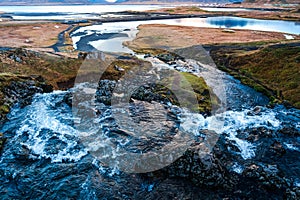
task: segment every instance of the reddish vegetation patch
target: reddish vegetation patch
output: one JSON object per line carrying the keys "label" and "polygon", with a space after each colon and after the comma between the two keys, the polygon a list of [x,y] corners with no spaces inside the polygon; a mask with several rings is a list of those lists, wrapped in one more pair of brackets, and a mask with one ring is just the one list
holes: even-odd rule
{"label": "reddish vegetation patch", "polygon": [[13,24],[0,23],[0,31],[1,33],[0,38],[0,42],[1,46],[10,47],[28,47],[32,48],[43,47],[47,47],[52,45],[56,43],[58,34],[68,28],[68,25],[64,24],[50,23],[45,23],[23,24],[26,22],[20,23],[15,23],[9,22]]}

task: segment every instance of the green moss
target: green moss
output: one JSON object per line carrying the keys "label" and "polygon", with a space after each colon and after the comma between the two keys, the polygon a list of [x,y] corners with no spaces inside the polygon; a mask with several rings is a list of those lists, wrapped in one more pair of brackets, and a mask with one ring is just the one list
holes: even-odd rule
{"label": "green moss", "polygon": [[6,114],[10,112],[10,107],[7,105],[3,105],[1,106],[0,107],[0,113]]}
{"label": "green moss", "polygon": [[[25,76],[38,75],[42,76],[47,82],[54,86],[54,88],[59,89],[57,85],[58,82],[66,81],[72,78],[77,76],[77,72],[83,61],[84,60],[49,55],[26,50],[19,48],[19,49],[3,52],[0,55],[1,60],[0,65],[1,63],[0,73],[21,74]],[[22,59],[21,63],[16,62],[8,58],[10,54],[15,55]]]}
{"label": "green moss", "polygon": [[176,11],[173,9],[167,9],[166,12],[169,12],[172,13]]}
{"label": "green moss", "polygon": [[1,152],[6,141],[6,138],[4,138],[2,133],[0,133],[0,152]]}
{"label": "green moss", "polygon": [[[211,113],[213,106],[217,106],[219,102],[218,98],[212,93],[211,93],[209,88],[205,82],[203,78],[197,76],[190,73],[184,72],[177,72],[173,75],[169,74],[171,75],[164,81],[164,87],[160,87],[156,89],[156,92],[163,94],[172,103],[179,106],[187,108],[194,112],[207,113]],[[175,89],[176,93],[175,96],[172,92],[173,89],[177,87],[180,89]],[[177,99],[177,95],[180,94],[180,99]]]}
{"label": "green moss", "polygon": [[156,55],[169,53],[167,50],[161,49],[145,48],[141,48],[143,49],[134,49],[135,52],[141,54],[151,54],[152,56],[156,56]]}
{"label": "green moss", "polygon": [[207,12],[207,11],[200,8],[196,6],[191,6],[193,7],[189,7],[186,11],[197,12]]}
{"label": "green moss", "polygon": [[[212,108],[213,104],[217,105],[217,100],[216,96],[210,94],[210,92],[209,88],[202,77],[198,77],[192,74],[183,72],[182,74],[186,79],[192,88],[194,90],[192,91],[196,97],[198,104],[193,106],[194,105],[185,105],[188,107],[192,106],[193,110],[192,108],[193,111],[197,111],[201,113],[210,112],[212,111]],[[182,83],[181,81],[181,88],[185,88],[187,86],[183,85],[187,83],[183,81]]]}

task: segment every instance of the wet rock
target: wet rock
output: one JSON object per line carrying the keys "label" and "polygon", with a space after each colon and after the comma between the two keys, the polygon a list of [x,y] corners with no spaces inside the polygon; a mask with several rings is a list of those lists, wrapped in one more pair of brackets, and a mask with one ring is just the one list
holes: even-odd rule
{"label": "wet rock", "polygon": [[179,60],[184,60],[184,58],[176,54],[166,53],[162,54],[159,54],[155,56],[155,57],[164,62],[170,64],[176,64],[176,62],[174,61]]}
{"label": "wet rock", "polygon": [[248,166],[247,166],[243,173],[244,177],[252,180],[259,183],[258,185],[262,184],[260,185],[263,187],[267,189],[273,189],[284,190],[288,185],[285,179],[279,176],[279,171],[276,165],[272,165],[252,164]]}
{"label": "wet rock", "polygon": [[6,140],[6,138],[4,137],[2,133],[0,133],[0,153],[1,153]]}
{"label": "wet rock", "polygon": [[262,110],[263,109],[259,106],[256,106],[255,108],[247,113],[249,115],[253,115],[251,116],[255,115],[258,115]]}
{"label": "wet rock", "polygon": [[180,177],[189,179],[194,184],[198,186],[204,187],[217,188],[228,188],[232,184],[231,181],[235,178],[229,177],[232,176],[226,168],[223,162],[217,158],[214,154],[199,154],[199,150],[201,152],[203,148],[201,145],[197,145],[187,150],[183,156],[165,169],[166,173],[171,177]]}
{"label": "wet rock", "polygon": [[79,52],[77,57],[79,58],[77,59],[83,59],[84,60],[87,56],[88,54],[85,52]]}
{"label": "wet rock", "polygon": [[283,136],[295,137],[299,137],[300,135],[300,131],[299,131],[293,127],[284,127],[278,131],[279,133],[285,135]]}
{"label": "wet rock", "polygon": [[299,199],[300,197],[300,187],[294,187],[290,189],[290,188],[287,189],[285,195],[285,199],[290,200]]}
{"label": "wet rock", "polygon": [[270,147],[269,149],[272,154],[274,154],[271,156],[275,156],[274,155],[278,157],[278,156],[282,156],[286,153],[286,149],[285,149],[283,144],[282,143],[278,141],[274,141]]}
{"label": "wet rock", "polygon": [[98,102],[106,104],[106,105],[110,105],[111,104],[111,100],[113,92],[114,89],[116,85],[116,81],[110,80],[100,80],[98,86],[96,93],[96,99]]}
{"label": "wet rock", "polygon": [[63,101],[65,103],[70,107],[72,107],[73,96],[71,92],[68,92],[65,96],[64,94]]}
{"label": "wet rock", "polygon": [[257,127],[259,128],[255,128],[247,129],[239,133],[239,138],[244,139],[246,139],[251,142],[256,142],[262,139],[267,138],[276,138],[277,134],[272,130],[268,129],[264,127]]}
{"label": "wet rock", "polygon": [[45,93],[52,92],[53,90],[52,86],[45,83],[44,79],[39,76],[19,76],[11,74],[0,74],[0,78],[1,82],[0,87],[0,96],[4,97],[0,101],[1,106],[0,111],[0,125],[6,119],[6,115],[14,104],[18,103],[23,107],[30,104],[33,96],[37,93]]}

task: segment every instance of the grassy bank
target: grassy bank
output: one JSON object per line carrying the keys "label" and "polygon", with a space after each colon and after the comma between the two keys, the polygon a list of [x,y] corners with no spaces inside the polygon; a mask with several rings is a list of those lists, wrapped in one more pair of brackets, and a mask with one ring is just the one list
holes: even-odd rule
{"label": "grassy bank", "polygon": [[244,46],[234,45],[226,47],[222,47],[211,50],[211,55],[214,60],[220,69],[228,72],[243,83],[252,87],[258,91],[263,93],[270,97],[272,102],[281,102],[285,101],[290,104],[300,109],[300,75],[299,77],[300,69],[300,47],[295,43],[288,43],[290,44],[272,45],[255,45],[257,47],[252,49]]}
{"label": "grassy bank", "polygon": [[18,48],[8,51],[2,51],[0,54],[0,73],[9,73],[17,75],[22,75],[26,76],[37,75],[41,76],[50,84],[56,89],[65,89],[63,88],[59,88],[58,83],[66,81],[75,77],[80,66],[83,60],[70,58],[54,55],[35,52]]}

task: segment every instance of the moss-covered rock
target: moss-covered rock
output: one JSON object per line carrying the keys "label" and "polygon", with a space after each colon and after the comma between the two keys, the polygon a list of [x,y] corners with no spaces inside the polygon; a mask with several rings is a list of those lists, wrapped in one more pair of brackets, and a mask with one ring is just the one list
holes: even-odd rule
{"label": "moss-covered rock", "polygon": [[16,75],[9,73],[0,73],[0,124],[6,119],[6,115],[10,112],[11,107],[17,102],[24,106],[30,103],[32,97],[35,93],[42,92],[51,92],[53,87],[45,83],[43,78],[39,76],[26,76]]}
{"label": "moss-covered rock", "polygon": [[4,134],[0,133],[0,153],[1,153],[4,145],[6,141],[6,138],[2,135]]}
{"label": "moss-covered rock", "polygon": [[4,51],[0,51],[0,73],[12,73],[10,74],[29,76],[36,75],[41,76],[50,84],[56,89],[68,89],[66,88],[60,88],[58,83],[66,81],[76,77],[78,69],[79,69],[83,61],[82,59],[78,59],[65,57],[56,55],[37,52],[19,48],[17,49],[6,50]]}
{"label": "moss-covered rock", "polygon": [[197,76],[186,72],[178,72],[174,70],[161,70],[158,72],[148,73],[148,70],[154,69],[153,68],[150,63],[134,58],[130,60],[119,60],[112,62],[103,74],[102,74],[98,89],[97,96],[98,101],[106,104],[110,104],[112,94],[116,86],[119,87],[119,91],[123,92],[121,96],[128,101],[131,98],[150,102],[154,101],[166,103],[172,103],[172,104],[187,108],[195,112],[210,114],[214,106],[218,105],[218,100],[216,96],[211,93],[203,78]]}

